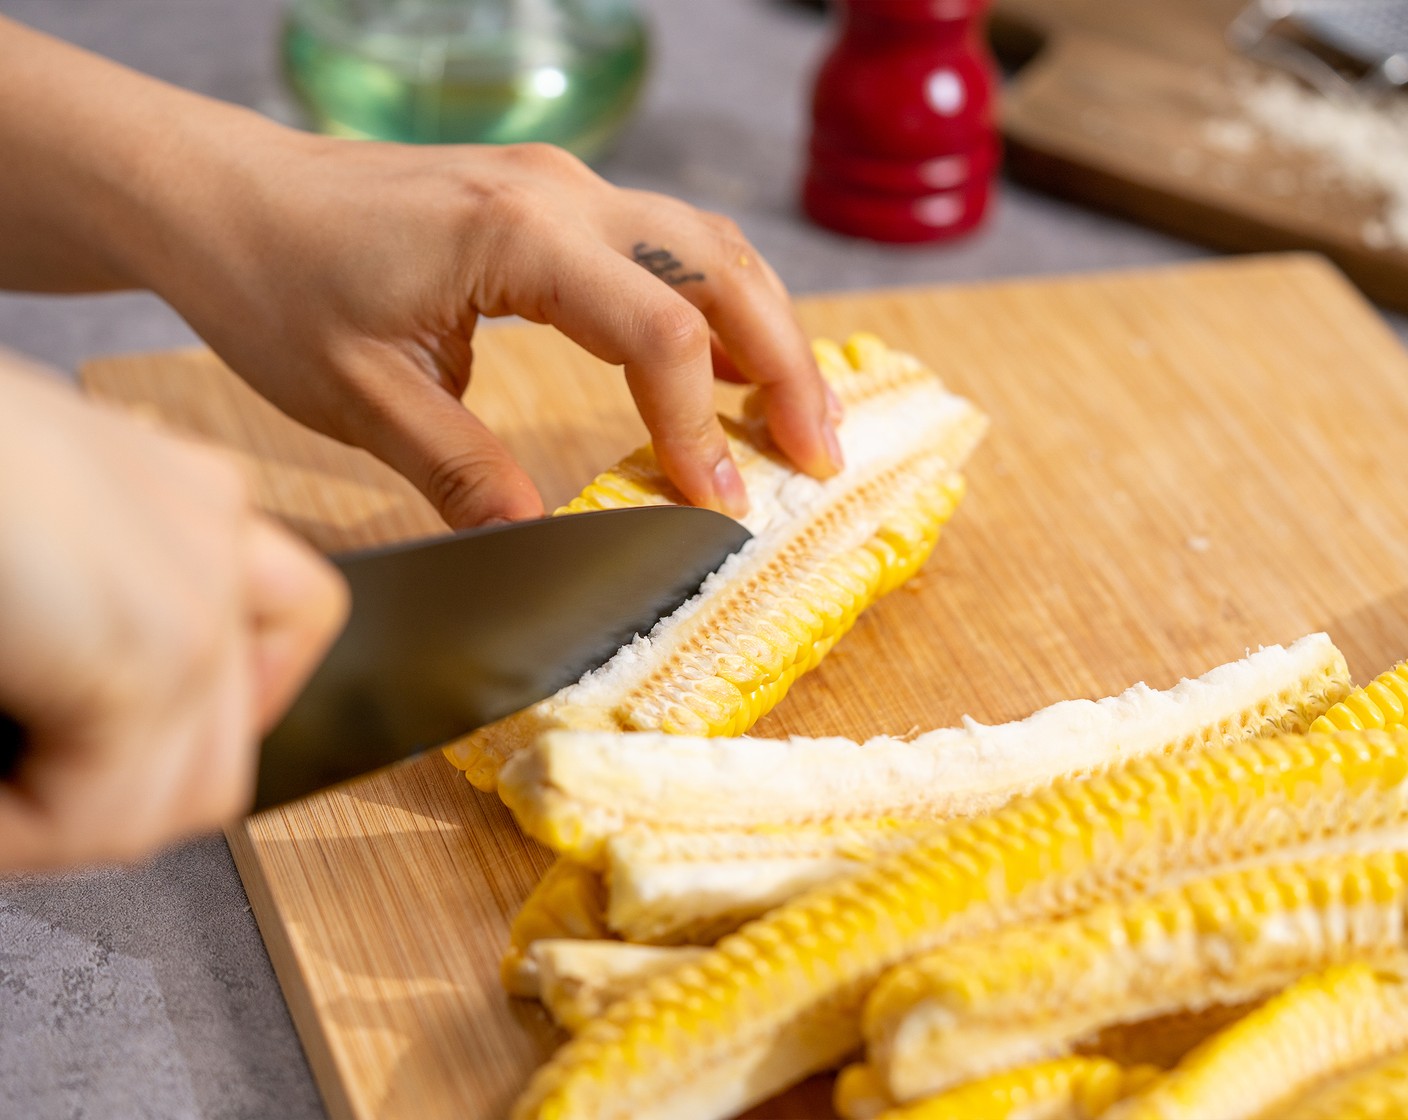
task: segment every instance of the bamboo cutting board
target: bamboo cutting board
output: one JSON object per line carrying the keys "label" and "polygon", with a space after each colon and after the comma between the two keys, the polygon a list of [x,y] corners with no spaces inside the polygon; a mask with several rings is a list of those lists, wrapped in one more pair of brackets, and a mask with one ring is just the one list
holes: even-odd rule
{"label": "bamboo cutting board", "polygon": [[[1408,357],[1350,285],[1317,258],[1284,256],[1106,277],[805,299],[799,311],[809,331],[836,337],[867,329],[926,359],[992,416],[992,434],[970,467],[970,494],[920,577],[870,610],[818,670],[801,681],[757,732],[866,735],[954,724],[965,712],[983,721],[1011,720],[1064,697],[1110,695],[1141,679],[1161,688],[1260,646],[1328,629],[1361,679],[1408,653]],[[549,857],[523,838],[496,799],[477,793],[437,754],[253,820],[230,835],[234,853],[330,1114],[339,1118],[498,1118],[559,1038],[535,1005],[503,997],[496,970],[510,919]],[[256,398],[206,353],[186,352],[103,359],[83,371],[89,390],[228,445],[248,464],[260,502],[324,548],[437,532],[437,519],[408,487],[368,457],[301,430]],[[642,439],[619,377],[545,328],[510,327],[482,333],[470,401],[518,452],[553,505]],[[819,1078],[750,1115],[775,1118],[828,1116],[828,1082]]]}
{"label": "bamboo cutting board", "polygon": [[[1373,299],[1408,308],[1408,249],[1366,242],[1365,230],[1383,221],[1386,201],[1378,191],[1348,187],[1325,156],[1269,143],[1248,131],[1236,84],[1275,71],[1237,55],[1227,44],[1226,29],[1249,0],[994,0],[993,36],[996,47],[1009,62],[1030,59],[1003,91],[1002,118],[1009,167],[1019,177],[1042,188],[1218,247],[1242,250],[1314,249],[1330,255]],[[1237,143],[1218,142],[1231,134]]]}

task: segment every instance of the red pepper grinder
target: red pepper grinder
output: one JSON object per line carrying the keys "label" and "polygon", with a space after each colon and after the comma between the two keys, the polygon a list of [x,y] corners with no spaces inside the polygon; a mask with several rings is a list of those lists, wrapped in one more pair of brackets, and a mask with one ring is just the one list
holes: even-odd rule
{"label": "red pepper grinder", "polygon": [[984,217],[1000,150],[993,122],[995,77],[982,32],[985,0],[841,0],[841,37],[818,72],[812,105],[813,129],[802,201],[806,212],[816,223],[842,233],[887,242],[922,242],[952,238],[972,230]]}

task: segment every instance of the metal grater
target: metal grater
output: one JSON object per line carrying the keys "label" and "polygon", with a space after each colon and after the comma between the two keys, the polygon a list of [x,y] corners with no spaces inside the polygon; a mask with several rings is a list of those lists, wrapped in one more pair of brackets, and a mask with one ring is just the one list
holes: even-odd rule
{"label": "metal grater", "polygon": [[[1258,0],[1242,10],[1227,32],[1231,44],[1247,56],[1287,69],[1329,95],[1384,92],[1408,86],[1408,0]],[[1340,57],[1332,61],[1329,52]]]}

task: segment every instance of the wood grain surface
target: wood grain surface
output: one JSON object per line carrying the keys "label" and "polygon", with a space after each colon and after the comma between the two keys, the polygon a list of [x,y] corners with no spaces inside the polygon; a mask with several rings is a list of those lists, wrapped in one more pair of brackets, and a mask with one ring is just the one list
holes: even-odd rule
{"label": "wood grain surface", "polygon": [[1235,83],[1274,72],[1231,51],[1224,32],[1246,0],[994,0],[994,40],[1006,57],[1030,57],[1030,61],[1004,89],[1002,114],[1008,165],[1018,177],[1047,189],[1219,247],[1243,250],[1313,249],[1331,256],[1370,296],[1392,306],[1408,307],[1408,249],[1370,247],[1364,239],[1365,225],[1382,217],[1385,201],[1376,191],[1347,187],[1316,154],[1259,142],[1240,149],[1216,143],[1217,123],[1243,119]]}
{"label": "wood grain surface", "polygon": [[[1315,257],[1277,257],[1094,278],[811,298],[799,310],[809,331],[834,337],[865,329],[923,357],[992,415],[992,433],[970,467],[970,494],[920,577],[870,610],[817,671],[802,680],[756,732],[864,735],[949,725],[966,713],[985,721],[1011,720],[1064,697],[1110,695],[1141,679],[1161,688],[1263,645],[1328,629],[1361,679],[1408,653],[1408,355],[1343,278]],[[437,754],[246,822],[230,842],[316,1075],[333,1117],[498,1118],[559,1038],[535,1005],[505,998],[496,967],[511,917],[549,857],[522,836],[498,801],[475,791]],[[203,352],[103,359],[83,371],[89,390],[234,448],[248,466],[262,504],[326,549],[434,532],[440,527],[420,498],[376,462],[288,423]],[[544,328],[510,327],[483,332],[469,400],[509,441],[554,503],[639,441],[642,433],[617,376]],[[820,1077],[750,1115],[771,1118],[829,1116],[827,1080]]]}

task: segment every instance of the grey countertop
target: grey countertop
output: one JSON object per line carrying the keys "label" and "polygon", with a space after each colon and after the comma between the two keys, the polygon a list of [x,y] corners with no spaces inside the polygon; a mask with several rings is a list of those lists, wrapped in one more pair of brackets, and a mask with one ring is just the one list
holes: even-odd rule
{"label": "grey countertop", "polygon": [[[180,847],[134,869],[0,882],[0,1118],[298,1118],[322,1116],[322,1107],[226,846],[214,837]],[[991,222],[976,237],[945,248],[890,249],[829,236],[800,219],[792,201],[804,143],[804,88],[828,34],[822,18],[804,8],[772,0],[644,0],[654,22],[654,67],[641,110],[602,173],[619,184],[668,192],[734,216],[795,292],[965,281],[1154,264],[1209,256],[1208,250],[1005,184]],[[0,11],[166,79],[294,121],[297,117],[279,81],[274,48],[282,0],[0,0]],[[178,317],[151,296],[118,295],[89,298],[0,296],[0,343],[69,371],[96,354],[190,344],[195,338]],[[1408,319],[1389,316],[1395,330],[1408,341]]]}

